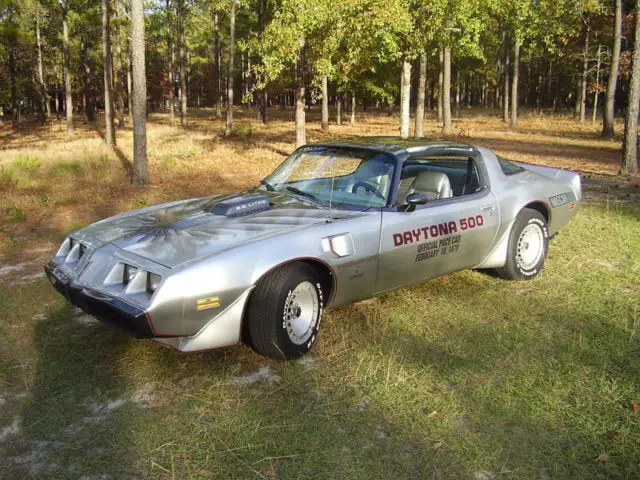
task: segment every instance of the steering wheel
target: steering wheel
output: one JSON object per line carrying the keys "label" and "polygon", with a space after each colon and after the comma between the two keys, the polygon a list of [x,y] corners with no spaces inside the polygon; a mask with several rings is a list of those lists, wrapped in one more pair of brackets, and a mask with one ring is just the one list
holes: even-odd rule
{"label": "steering wheel", "polygon": [[372,193],[376,196],[385,201],[385,197],[372,185],[366,182],[362,181],[356,181],[353,186],[352,189],[352,193],[358,193],[357,191],[360,187],[364,188],[366,192],[368,192]]}

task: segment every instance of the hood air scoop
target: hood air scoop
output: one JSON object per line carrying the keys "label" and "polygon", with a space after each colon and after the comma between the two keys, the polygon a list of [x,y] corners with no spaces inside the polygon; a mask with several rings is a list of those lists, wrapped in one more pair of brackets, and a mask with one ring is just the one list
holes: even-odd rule
{"label": "hood air scoop", "polygon": [[268,196],[264,195],[258,195],[254,194],[228,199],[215,204],[211,210],[213,214],[229,217],[234,217],[243,216],[259,212],[265,211],[270,209],[270,200]]}

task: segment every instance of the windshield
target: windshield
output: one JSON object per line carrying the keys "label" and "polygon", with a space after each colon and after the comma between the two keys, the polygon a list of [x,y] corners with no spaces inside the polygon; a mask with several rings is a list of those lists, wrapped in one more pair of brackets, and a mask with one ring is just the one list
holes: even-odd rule
{"label": "windshield", "polygon": [[267,188],[280,192],[297,195],[328,204],[369,208],[386,206],[393,177],[395,162],[392,157],[384,153],[339,147],[310,146],[296,151],[264,181]]}

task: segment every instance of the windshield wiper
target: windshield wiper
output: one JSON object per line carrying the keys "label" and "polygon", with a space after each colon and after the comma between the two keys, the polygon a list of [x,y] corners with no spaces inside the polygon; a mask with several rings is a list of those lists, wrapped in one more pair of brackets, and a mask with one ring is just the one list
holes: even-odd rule
{"label": "windshield wiper", "polygon": [[292,186],[287,186],[286,189],[290,191],[308,198],[317,201],[319,200],[312,194]]}
{"label": "windshield wiper", "polygon": [[276,191],[276,190],[273,186],[263,179],[261,181],[260,179],[260,184],[264,185],[268,191]]}

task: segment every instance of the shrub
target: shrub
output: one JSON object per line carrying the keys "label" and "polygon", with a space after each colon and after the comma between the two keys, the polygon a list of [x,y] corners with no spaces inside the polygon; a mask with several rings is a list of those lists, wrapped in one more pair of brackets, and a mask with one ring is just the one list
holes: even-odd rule
{"label": "shrub", "polygon": [[11,167],[14,171],[33,172],[37,170],[41,167],[41,163],[39,158],[34,156],[30,156],[26,154],[18,154],[12,162]]}
{"label": "shrub", "polygon": [[55,174],[60,175],[72,175],[81,172],[84,168],[77,162],[68,162],[64,161],[57,164],[54,169]]}
{"label": "shrub", "polygon": [[15,220],[22,221],[26,220],[26,215],[24,211],[18,207],[14,206],[11,206],[6,209],[7,214],[12,218]]}
{"label": "shrub", "polygon": [[135,202],[135,208],[143,208],[148,206],[149,204],[149,199],[146,197],[139,197],[141,198],[137,198]]}

